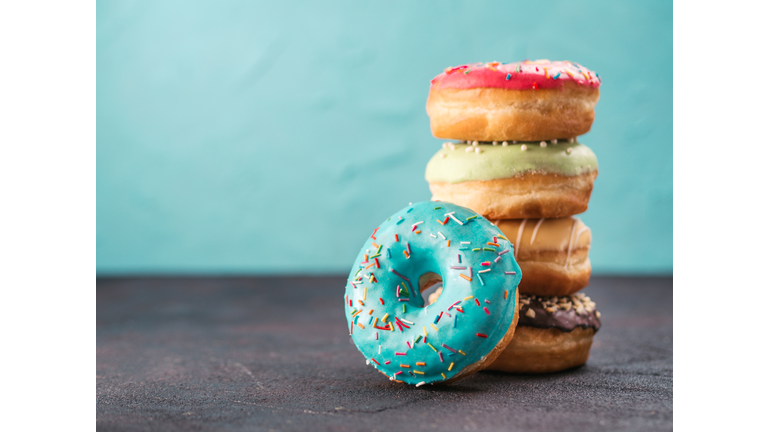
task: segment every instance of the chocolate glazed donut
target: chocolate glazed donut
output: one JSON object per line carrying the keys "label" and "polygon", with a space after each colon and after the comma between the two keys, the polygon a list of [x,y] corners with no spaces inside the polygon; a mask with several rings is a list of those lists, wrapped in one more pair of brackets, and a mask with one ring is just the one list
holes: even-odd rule
{"label": "chocolate glazed donut", "polygon": [[521,310],[517,329],[513,340],[502,353],[487,369],[515,373],[539,373],[554,372],[585,364],[588,358],[594,335],[601,328],[600,312],[595,309],[595,303],[582,293],[564,297],[533,297],[521,294],[520,298]]}

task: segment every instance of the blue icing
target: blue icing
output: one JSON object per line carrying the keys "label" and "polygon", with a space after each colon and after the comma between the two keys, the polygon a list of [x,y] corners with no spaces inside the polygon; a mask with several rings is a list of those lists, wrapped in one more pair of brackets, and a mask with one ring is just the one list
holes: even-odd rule
{"label": "blue icing", "polygon": [[[466,367],[478,362],[496,346],[506,333],[513,320],[516,309],[516,290],[522,276],[520,268],[515,261],[511,243],[500,238],[502,232],[482,216],[467,220],[476,214],[467,208],[444,202],[420,202],[403,209],[384,222],[366,241],[355,262],[346,285],[345,308],[354,343],[371,365],[388,376],[411,384],[440,382],[454,377]],[[428,272],[438,273],[443,278],[443,292],[434,304],[425,307],[418,285],[419,277]],[[369,315],[370,309],[377,327],[386,327],[381,318],[388,314],[387,322],[392,324],[394,331],[373,328],[371,320],[355,320],[360,316]],[[427,333],[427,342],[443,355],[443,360],[424,340],[424,327]],[[463,225],[451,218],[443,225],[447,213],[452,213]],[[487,245],[497,236],[499,247]],[[459,275],[469,276],[469,266],[472,270],[471,282]],[[416,227],[420,234],[412,232],[413,224],[424,221]],[[408,259],[403,252],[409,245],[411,253]],[[395,317],[408,327],[398,328]],[[379,261],[379,269],[375,266],[374,257]],[[490,262],[491,266],[482,266],[481,262]],[[461,301],[449,311],[449,307],[457,301]],[[478,337],[477,333],[486,334],[487,338]],[[491,269],[480,276],[478,271]],[[452,265],[467,269],[451,269]],[[456,307],[463,308],[463,313],[457,312]],[[369,261],[363,264],[367,253]],[[455,366],[447,370],[452,361]],[[357,323],[367,323],[360,328]],[[462,255],[460,264],[457,255]]]}

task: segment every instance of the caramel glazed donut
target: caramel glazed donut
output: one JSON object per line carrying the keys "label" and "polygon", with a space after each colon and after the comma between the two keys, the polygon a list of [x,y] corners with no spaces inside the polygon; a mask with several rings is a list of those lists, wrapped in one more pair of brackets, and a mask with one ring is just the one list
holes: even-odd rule
{"label": "caramel glazed donut", "polygon": [[533,297],[520,294],[520,317],[514,337],[506,348],[486,370],[492,370],[516,373],[545,373],[559,371],[581,365],[587,362],[594,336],[601,326],[600,312],[595,309],[595,303],[581,292],[567,297]]}
{"label": "caramel glazed donut", "polygon": [[427,164],[425,176],[433,195],[432,200],[450,202],[469,208],[491,219],[558,218],[586,212],[598,169],[597,159],[592,150],[571,138],[565,141],[556,139],[536,143],[494,142],[483,145],[476,141],[469,144],[446,142]]}
{"label": "caramel glazed donut", "polygon": [[527,61],[504,64],[498,62],[470,64],[449,68],[432,80],[426,108],[429,116],[433,135],[438,138],[486,141],[499,140],[538,141],[583,135],[590,130],[595,115],[594,108],[599,98],[600,78],[598,74],[572,62],[543,60]]}
{"label": "caramel glazed donut", "polygon": [[[588,285],[591,274],[591,263],[589,259],[589,251],[591,244],[591,231],[579,218],[567,217],[568,218],[550,219],[497,220],[490,222],[498,227],[514,246],[514,257],[521,269],[523,276],[518,288],[522,294],[541,296],[565,296],[575,293]],[[438,288],[437,294],[431,294],[436,297],[440,293]]]}
{"label": "caramel glazed donut", "polygon": [[521,293],[540,296],[563,296],[573,294],[588,285],[591,274],[591,263],[589,259],[589,252],[591,244],[591,230],[578,218],[569,217],[556,219],[540,219],[502,220],[492,221],[514,245],[515,258],[520,266],[524,276],[521,281],[519,287]]}

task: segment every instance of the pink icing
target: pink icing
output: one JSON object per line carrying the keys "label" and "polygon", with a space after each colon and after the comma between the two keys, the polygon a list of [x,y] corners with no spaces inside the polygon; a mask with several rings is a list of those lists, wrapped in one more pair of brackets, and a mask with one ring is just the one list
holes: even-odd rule
{"label": "pink icing", "polygon": [[543,60],[527,61],[503,64],[497,62],[468,64],[456,67],[450,67],[431,81],[433,88],[451,88],[458,89],[481,88],[500,88],[520,90],[527,89],[547,89],[563,87],[565,81],[573,81],[581,85],[599,88],[601,80],[597,74],[576,63],[565,61],[555,61]]}

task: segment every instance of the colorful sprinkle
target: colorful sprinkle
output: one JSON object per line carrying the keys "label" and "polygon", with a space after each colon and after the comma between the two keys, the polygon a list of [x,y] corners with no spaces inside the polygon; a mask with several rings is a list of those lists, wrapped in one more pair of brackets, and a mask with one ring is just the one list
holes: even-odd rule
{"label": "colorful sprinkle", "polygon": [[456,352],[458,351],[448,346],[444,343],[443,342],[442,346],[450,351],[454,353],[458,353]]}
{"label": "colorful sprinkle", "polygon": [[449,365],[448,370],[449,371],[451,371],[453,366],[454,366],[454,363],[453,362]]}
{"label": "colorful sprinkle", "polygon": [[464,223],[460,221],[460,220],[453,216],[453,214],[448,214],[449,217],[453,219],[453,220],[461,225],[465,224]]}
{"label": "colorful sprinkle", "polygon": [[397,317],[395,317],[395,320],[401,324],[403,326],[407,328],[411,328],[403,322]]}
{"label": "colorful sprinkle", "polygon": [[487,338],[488,336],[482,333],[476,333],[476,334],[478,337]]}

